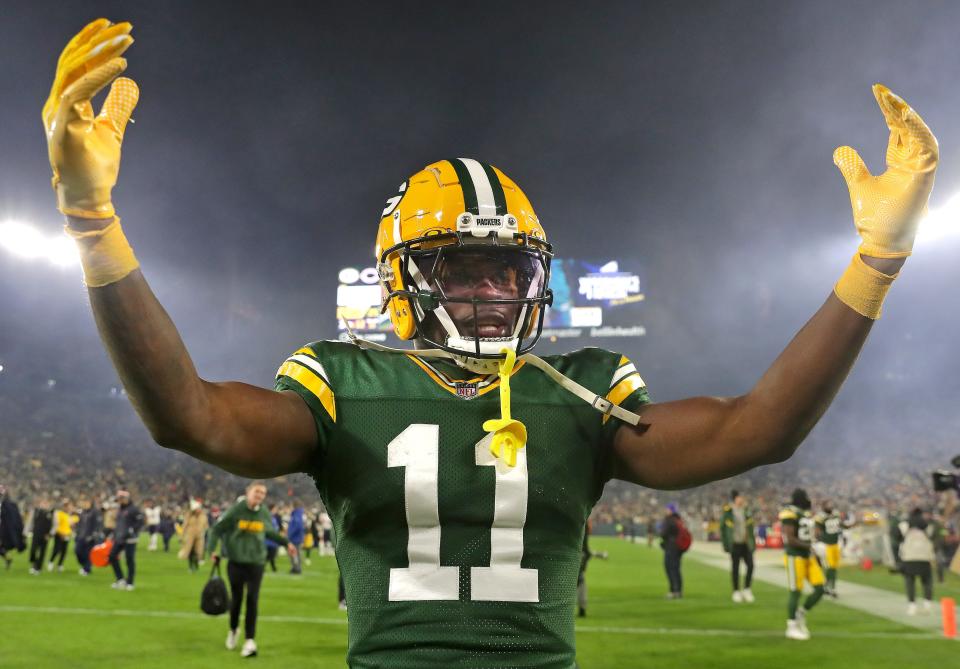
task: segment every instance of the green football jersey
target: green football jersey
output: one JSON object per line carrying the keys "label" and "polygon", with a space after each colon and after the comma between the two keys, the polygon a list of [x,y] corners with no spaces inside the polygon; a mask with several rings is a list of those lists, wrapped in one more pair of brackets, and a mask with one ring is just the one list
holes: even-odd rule
{"label": "green football jersey", "polygon": [[[510,380],[512,417],[527,426],[527,442],[512,468],[490,453],[491,436],[481,428],[485,420],[500,418],[499,376],[471,376],[453,365],[403,354],[364,350],[350,343],[323,341],[300,348],[279,369],[275,389],[296,391],[314,412],[320,444],[310,473],[333,521],[337,538],[337,557],[346,588],[349,614],[348,661],[351,667],[513,667],[568,668],[575,665],[574,610],[581,544],[586,520],[611,473],[611,446],[619,421],[602,414],[549,379],[542,371],[518,361]],[[631,411],[649,401],[645,385],[631,362],[618,354],[593,348],[544,360],[590,390]]]}
{"label": "green football jersey", "polygon": [[[801,509],[793,505],[788,505],[779,512],[779,520],[783,526],[792,526],[796,528],[797,537],[802,541],[808,542],[812,542],[814,538],[814,520],[809,510]],[[784,545],[785,551],[788,556],[804,557],[810,557],[810,548],[797,548],[789,546],[784,537]]]}
{"label": "green football jersey", "polygon": [[827,514],[822,512],[816,515],[816,523],[819,533],[820,540],[829,545],[834,545],[838,543],[843,527],[843,523],[841,515],[838,511],[834,510]]}

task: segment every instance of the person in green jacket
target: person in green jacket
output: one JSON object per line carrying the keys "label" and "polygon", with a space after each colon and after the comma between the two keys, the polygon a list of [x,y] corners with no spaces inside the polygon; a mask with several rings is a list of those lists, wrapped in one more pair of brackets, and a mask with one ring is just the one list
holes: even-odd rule
{"label": "person in green jacket", "polygon": [[209,551],[212,559],[218,561],[217,547],[222,538],[224,546],[224,555],[228,558],[227,571],[231,592],[230,627],[226,641],[226,649],[233,650],[237,646],[239,617],[245,587],[247,592],[245,623],[245,642],[241,651],[241,657],[251,657],[257,655],[257,647],[254,639],[260,586],[262,581],[267,554],[265,537],[287,547],[288,553],[292,556],[296,554],[296,547],[287,541],[286,537],[274,530],[269,511],[263,504],[267,491],[265,484],[259,481],[253,481],[247,486],[245,496],[223,514],[210,531]]}
{"label": "person in green jacket", "polygon": [[[721,522],[721,538],[724,551],[731,555],[732,564],[733,602],[738,603],[745,602],[752,603],[755,599],[751,589],[753,570],[753,553],[755,549],[754,522],[751,510],[747,507],[745,497],[735,490],[731,494],[732,504],[724,504]],[[746,570],[743,589],[740,588],[740,572],[739,566],[742,559],[745,564]]]}

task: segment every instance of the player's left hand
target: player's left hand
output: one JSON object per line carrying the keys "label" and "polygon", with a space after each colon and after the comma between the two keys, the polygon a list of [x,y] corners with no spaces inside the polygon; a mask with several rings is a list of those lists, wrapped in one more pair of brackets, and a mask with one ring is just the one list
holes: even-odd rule
{"label": "player's left hand", "polygon": [[863,255],[881,258],[902,258],[911,254],[919,222],[926,213],[928,199],[933,186],[939,155],[937,140],[920,116],[902,99],[881,84],[874,84],[873,92],[891,132],[886,155],[887,170],[878,176],[872,176],[859,154],[850,146],[841,146],[834,151],[833,159],[848,185],[856,228],[862,239],[859,251]]}
{"label": "player's left hand", "polygon": [[297,552],[297,548],[294,544],[290,543],[289,543],[286,548],[288,555],[292,557],[296,556]]}

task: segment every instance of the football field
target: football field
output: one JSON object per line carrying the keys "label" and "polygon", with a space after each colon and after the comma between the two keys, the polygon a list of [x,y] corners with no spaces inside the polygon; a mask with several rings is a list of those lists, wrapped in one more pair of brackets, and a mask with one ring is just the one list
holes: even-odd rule
{"label": "football field", "polygon": [[[730,600],[727,572],[687,557],[684,561],[685,600],[666,601],[660,549],[608,538],[593,538],[593,551],[608,550],[609,560],[593,559],[588,570],[590,601],[588,617],[577,620],[578,657],[581,668],[606,667],[778,667],[791,666],[892,668],[958,666],[960,645],[935,634],[824,600],[810,615],[811,642],[793,642],[783,639],[786,590],[770,583],[755,582],[756,603],[735,605]],[[210,618],[198,610],[199,593],[208,570],[189,575],[185,563],[175,559],[176,540],[168,554],[147,552],[144,540],[139,550],[136,591],[112,591],[110,569],[98,569],[90,577],[80,578],[71,552],[64,573],[28,574],[25,554],[17,555],[12,570],[0,573],[0,666],[5,669],[151,667],[170,669],[223,666],[247,662],[223,647],[227,617]],[[344,667],[347,615],[337,609],[335,561],[315,555],[302,576],[289,576],[286,558],[278,560],[278,573],[265,576],[257,638],[261,653],[253,662],[262,667]],[[841,593],[845,576],[863,584],[900,593],[900,578],[880,569],[866,574],[847,569],[841,571]],[[948,582],[935,591],[936,597],[960,595],[960,579],[950,574]]]}

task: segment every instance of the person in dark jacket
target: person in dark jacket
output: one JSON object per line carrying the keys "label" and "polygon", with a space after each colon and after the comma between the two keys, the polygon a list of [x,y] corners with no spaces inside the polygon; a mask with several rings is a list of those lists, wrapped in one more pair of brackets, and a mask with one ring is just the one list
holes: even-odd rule
{"label": "person in dark jacket", "polygon": [[[732,582],[733,588],[732,601],[736,603],[746,602],[752,604],[755,600],[751,587],[754,567],[753,554],[755,549],[754,522],[751,510],[747,506],[744,496],[734,489],[731,494],[731,504],[724,504],[721,522],[721,538],[724,551],[731,556]],[[746,567],[743,590],[740,587],[740,563],[742,559]]]}
{"label": "person in dark jacket", "polygon": [[212,559],[218,561],[217,547],[222,538],[224,546],[224,553],[228,558],[227,572],[231,591],[230,627],[226,641],[226,649],[233,650],[237,646],[239,618],[245,587],[247,592],[245,623],[246,640],[241,651],[242,658],[256,656],[258,651],[255,638],[259,593],[267,557],[266,537],[286,547],[292,559],[296,555],[297,547],[274,529],[269,511],[263,504],[267,489],[263,482],[254,481],[247,486],[245,496],[223,514],[210,531],[209,551]]}
{"label": "person in dark jacket", "polygon": [[31,535],[30,554],[30,560],[31,564],[30,573],[34,575],[41,573],[44,559],[52,527],[52,513],[49,501],[45,499],[41,499],[33,510],[30,526]]}
{"label": "person in dark jacket", "polygon": [[667,512],[662,522],[660,531],[661,545],[664,552],[664,564],[670,590],[667,595],[667,599],[678,599],[682,597],[682,585],[681,564],[682,552],[677,543],[681,518],[676,504],[671,503],[666,506]]}
{"label": "person in dark jacket", "polygon": [[[111,588],[130,591],[134,590],[135,566],[135,558],[138,536],[144,522],[144,517],[142,513],[131,501],[129,492],[125,490],[119,490],[116,495],[118,504],[116,523],[113,536],[114,544],[109,557],[110,564],[114,571],[116,579]],[[120,553],[124,553],[127,569],[126,578],[120,565],[119,558]]]}
{"label": "person in dark jacket", "polygon": [[75,549],[76,557],[80,566],[79,574],[84,577],[92,571],[92,565],[90,559],[90,551],[102,538],[103,534],[101,514],[98,499],[84,499],[81,503],[81,510],[76,528]]}
{"label": "person in dark jacket", "polygon": [[161,514],[159,529],[163,544],[163,548],[164,552],[169,552],[170,539],[176,534],[176,526],[174,518],[169,510],[164,510]]}
{"label": "person in dark jacket", "polygon": [[6,569],[11,569],[12,559],[9,555],[9,551],[23,552],[26,547],[23,532],[23,521],[17,504],[9,498],[5,486],[0,485],[0,556],[4,560]]}

